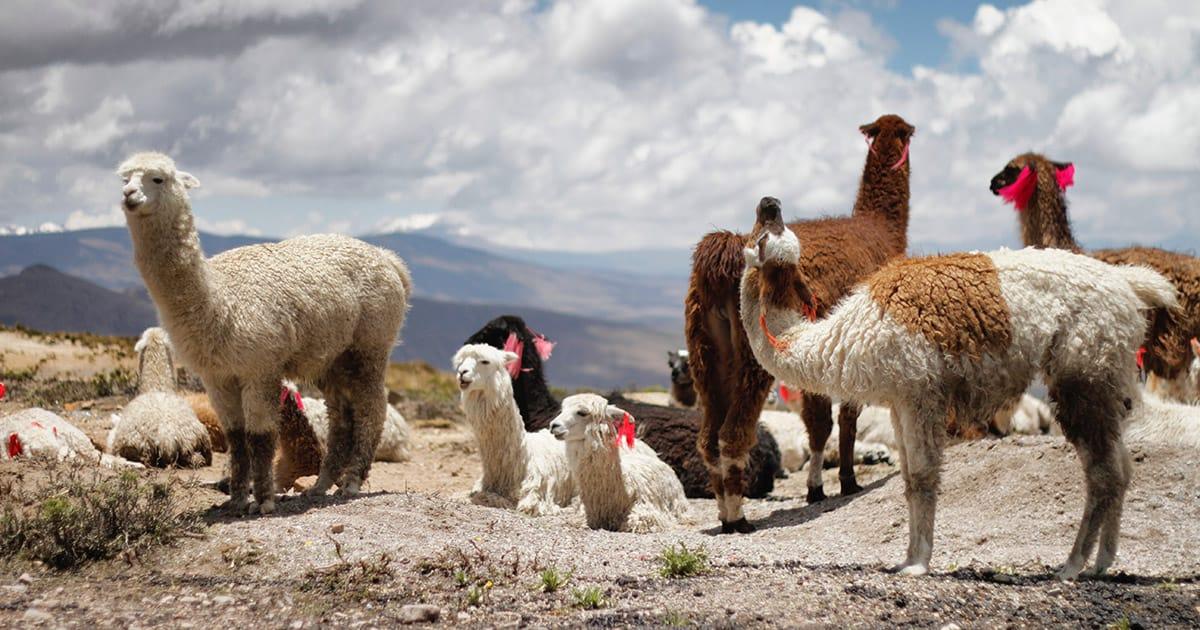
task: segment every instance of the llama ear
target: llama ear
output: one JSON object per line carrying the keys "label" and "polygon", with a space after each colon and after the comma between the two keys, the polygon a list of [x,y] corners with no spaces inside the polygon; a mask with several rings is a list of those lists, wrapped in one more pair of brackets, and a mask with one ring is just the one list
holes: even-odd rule
{"label": "llama ear", "polygon": [[520,359],[520,355],[510,351],[503,351],[504,362],[506,365],[514,362]]}
{"label": "llama ear", "polygon": [[1050,162],[1055,169],[1056,180],[1060,190],[1064,190],[1074,184],[1074,180],[1075,168],[1073,163],[1067,162],[1063,163],[1059,162]]}
{"label": "llama ear", "polygon": [[859,129],[862,134],[870,138],[873,138],[879,134],[882,128],[875,122],[860,125]]}
{"label": "llama ear", "polygon": [[627,415],[627,412],[617,406],[609,404],[606,408],[606,414],[609,419],[615,421],[619,421]]}
{"label": "llama ear", "polygon": [[186,189],[198,188],[201,186],[199,180],[193,175],[187,172],[181,171],[177,171],[176,176],[177,180],[184,185]]}

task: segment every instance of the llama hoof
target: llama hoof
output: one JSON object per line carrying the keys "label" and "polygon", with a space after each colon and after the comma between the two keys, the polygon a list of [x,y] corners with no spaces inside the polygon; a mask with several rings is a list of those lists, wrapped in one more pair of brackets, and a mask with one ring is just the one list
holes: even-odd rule
{"label": "llama hoof", "polygon": [[239,516],[245,514],[250,504],[246,498],[238,499],[232,498],[227,501],[219,505],[217,509]]}
{"label": "llama hoof", "polygon": [[722,534],[730,534],[734,533],[743,534],[749,534],[755,532],[757,528],[753,525],[744,517],[742,519],[732,522],[722,522]]}
{"label": "llama hoof", "polygon": [[919,564],[914,564],[910,565],[903,565],[896,568],[896,573],[901,576],[910,577],[910,576],[917,577],[927,575],[929,571],[927,566]]}
{"label": "llama hoof", "polygon": [[1056,574],[1056,579],[1063,581],[1073,581],[1079,576],[1082,570],[1082,567],[1065,566]]}
{"label": "llama hoof", "polygon": [[268,499],[260,503],[256,501],[250,503],[247,509],[247,513],[251,515],[260,514],[265,516],[274,513],[276,508],[274,499]]}
{"label": "llama hoof", "polygon": [[315,486],[307,490],[302,493],[304,497],[313,497],[318,498],[327,496],[328,488],[323,488],[319,486]]}
{"label": "llama hoof", "polygon": [[853,479],[841,481],[841,496],[847,496],[853,495],[863,491],[863,488],[854,480]]}
{"label": "llama hoof", "polygon": [[827,498],[822,487],[818,486],[819,487],[809,487],[807,493],[807,502],[811,504],[823,501]]}

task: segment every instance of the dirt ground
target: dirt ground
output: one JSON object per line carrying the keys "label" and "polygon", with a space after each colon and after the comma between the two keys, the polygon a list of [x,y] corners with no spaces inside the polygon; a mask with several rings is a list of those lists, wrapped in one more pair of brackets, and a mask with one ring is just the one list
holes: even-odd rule
{"label": "dirt ground", "polygon": [[[781,481],[773,498],[749,502],[748,515],[761,529],[746,536],[717,536],[714,501],[692,500],[691,522],[663,534],[635,535],[587,530],[579,510],[537,519],[469,504],[464,498],[480,468],[470,435],[454,422],[415,420],[412,462],[374,465],[367,495],[351,500],[291,498],[270,518],[233,518],[209,509],[205,534],[134,562],[116,560],[61,574],[24,563],[0,564],[0,626],[125,627],[386,627],[415,618],[471,627],[651,626],[758,627],[1200,627],[1200,451],[1159,447],[1135,447],[1135,480],[1126,505],[1120,555],[1111,577],[1062,584],[1049,577],[1070,548],[1082,506],[1082,475],[1073,452],[1058,438],[1009,438],[958,445],[949,449],[939,504],[932,577],[903,579],[886,570],[902,558],[907,537],[902,481],[891,466],[860,467],[866,493],[805,506],[803,473]],[[712,569],[705,575],[683,579],[661,578],[655,562],[664,547],[678,543],[706,550]],[[93,436],[106,430],[104,403],[68,413]],[[556,593],[535,592],[539,571],[552,567],[572,574],[569,583]],[[598,587],[605,601],[601,609],[587,611],[573,605],[573,588]],[[208,482],[220,476],[222,458],[212,468],[166,473]],[[189,489],[194,505],[209,507],[223,498],[213,490]],[[827,489],[837,488],[835,470],[826,472]]]}

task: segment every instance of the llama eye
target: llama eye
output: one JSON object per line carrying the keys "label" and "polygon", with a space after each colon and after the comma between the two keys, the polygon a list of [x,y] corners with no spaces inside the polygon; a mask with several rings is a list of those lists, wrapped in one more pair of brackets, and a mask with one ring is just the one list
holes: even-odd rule
{"label": "llama eye", "polygon": [[584,410],[580,410],[576,412],[579,417],[586,417],[588,414],[588,412]]}
{"label": "llama eye", "polygon": [[484,360],[480,361],[481,366],[482,365],[490,365],[491,363],[491,362],[487,360]]}
{"label": "llama eye", "polygon": [[157,178],[153,178],[153,182],[157,184],[162,184],[164,180],[161,178],[155,177]]}

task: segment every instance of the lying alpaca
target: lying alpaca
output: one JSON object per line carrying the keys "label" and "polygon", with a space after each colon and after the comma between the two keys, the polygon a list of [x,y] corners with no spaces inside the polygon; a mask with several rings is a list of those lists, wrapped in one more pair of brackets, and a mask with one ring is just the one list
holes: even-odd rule
{"label": "lying alpaca", "polygon": [[[840,466],[838,435],[832,435],[825,447],[821,458],[813,458],[810,449],[810,441],[802,421],[796,413],[766,409],[760,415],[759,422],[773,437],[779,445],[782,467],[789,472],[796,472],[806,464],[811,462],[809,473],[819,476],[823,468]],[[892,450],[888,445],[864,439],[864,426],[863,417],[871,407],[864,407],[859,417],[858,434],[853,450],[855,465],[864,464],[891,463],[893,461]],[[834,410],[839,407],[835,403]]]}
{"label": "lying alpaca", "polygon": [[1136,402],[1126,424],[1125,439],[1130,442],[1141,442],[1200,448],[1200,407],[1165,401],[1150,393],[1142,395],[1140,403]]}
{"label": "lying alpaca", "polygon": [[[394,253],[339,235],[304,236],[275,243],[236,248],[209,259],[203,257],[187,190],[200,185],[193,175],[177,170],[172,158],[158,153],[137,153],[116,170],[123,179],[123,205],[138,268],[182,363],[199,375],[222,422],[230,448],[231,496],[227,506],[230,510],[269,513],[275,510],[273,474],[280,381],[290,377],[315,381],[331,403],[331,447],[310,495],[324,495],[336,482],[340,493],[354,496],[369,471],[385,415],[384,372],[406,315],[412,282],[406,266]],[[248,499],[252,477],[254,501]]]}
{"label": "lying alpaca", "polygon": [[99,463],[105,466],[143,468],[142,464],[129,461],[120,457],[101,453],[82,431],[58,415],[41,408],[28,408],[0,419],[0,461],[20,457],[59,461],[75,459]]}
{"label": "lying alpaca", "polygon": [[1174,378],[1168,379],[1160,377],[1152,373],[1147,375],[1146,390],[1164,400],[1177,402],[1192,405],[1200,405],[1200,341],[1193,337],[1190,341],[1190,347],[1193,355],[1186,370],[1182,372]]}
{"label": "lying alpaca", "polygon": [[188,393],[183,396],[199,421],[208,432],[213,452],[223,453],[228,451],[228,447],[220,421],[206,393]]}
{"label": "lying alpaca", "polygon": [[[689,497],[709,498],[713,497],[707,467],[695,447],[699,439],[700,412],[613,398],[614,403],[623,406],[638,417],[640,425],[648,430],[642,437],[675,471]],[[510,338],[520,342],[522,368],[513,386],[516,390],[515,400],[527,431],[544,430],[560,411],[561,404],[550,391],[546,381],[541,355],[536,349],[540,336],[530,331],[518,316],[502,316],[491,321],[471,338],[498,349],[513,345]],[[746,496],[757,498],[766,497],[774,488],[774,481],[780,471],[778,446],[764,429],[758,428],[756,445],[750,450],[745,477],[747,481]]]}
{"label": "lying alpaca", "polygon": [[454,355],[453,363],[459,384],[463,409],[468,423],[478,440],[482,462],[482,475],[469,497],[475,504],[516,510],[525,514],[536,516],[552,513],[570,505],[576,491],[564,447],[546,430],[530,433],[526,432],[513,395],[512,382],[507,366],[518,360],[519,355],[483,344],[467,344]]}
{"label": "lying alpaca", "polygon": [[[1200,335],[1200,258],[1147,246],[1091,251],[1090,256],[1111,264],[1129,264],[1150,267],[1171,281],[1178,295],[1180,309],[1158,309],[1150,313],[1143,360],[1147,372],[1162,379],[1173,380],[1186,371],[1193,355],[1188,342]],[[1074,182],[1075,166],[1070,163],[1054,162],[1039,154],[1027,153],[1013,158],[990,182],[990,191],[1015,205],[1025,246],[1063,249],[1079,253],[1084,252],[1074,237],[1068,214],[1066,191]]]}
{"label": "lying alpaca", "polygon": [[565,441],[567,455],[586,513],[588,526],[593,529],[642,533],[665,530],[687,517],[688,507],[683,488],[670,467],[659,459],[653,449],[635,438],[631,415],[595,394],[580,394],[564,398],[562,412],[551,424],[550,430],[557,439]]}
{"label": "lying alpaca", "polygon": [[485,344],[517,354],[519,359],[508,367],[513,384],[514,397],[527,431],[534,432],[547,428],[559,412],[560,402],[549,392],[544,373],[543,362],[550,357],[554,344],[530,329],[522,318],[512,315],[503,315],[490,321],[463,343],[468,344]]}
{"label": "lying alpaca", "polygon": [[199,467],[212,465],[212,445],[208,429],[200,422],[188,401],[177,393],[176,373],[169,338],[161,328],[154,327],[146,330],[135,347],[139,355],[139,393],[120,413],[112,415],[112,427],[107,437],[106,451],[126,459],[158,467],[178,466],[185,467]]}
{"label": "lying alpaca", "polygon": [[942,454],[950,417],[961,423],[984,423],[1007,402],[1023,394],[1037,371],[1042,373],[1058,406],[1058,420],[1068,440],[1076,447],[1085,471],[1087,498],[1079,534],[1059,577],[1072,579],[1082,570],[1099,536],[1101,544],[1094,571],[1102,574],[1116,557],[1123,498],[1133,469],[1122,439],[1122,424],[1139,392],[1133,357],[1145,334],[1145,310],[1175,306],[1174,289],[1164,277],[1146,268],[1112,266],[1067,251],[1027,249],[900,260],[885,266],[838,304],[824,321],[811,322],[800,313],[812,299],[797,268],[802,242],[784,224],[777,199],[764,198],[760,203],[741,288],[741,318],[755,356],[770,373],[789,383],[841,398],[891,406],[909,509],[909,547],[901,573],[916,576],[928,573]]}
{"label": "lying alpaca", "polygon": [[669,405],[685,408],[694,408],[698,402],[693,378],[690,371],[689,354],[685,348],[680,350],[668,352],[668,363],[671,373],[671,385],[669,393]]}

